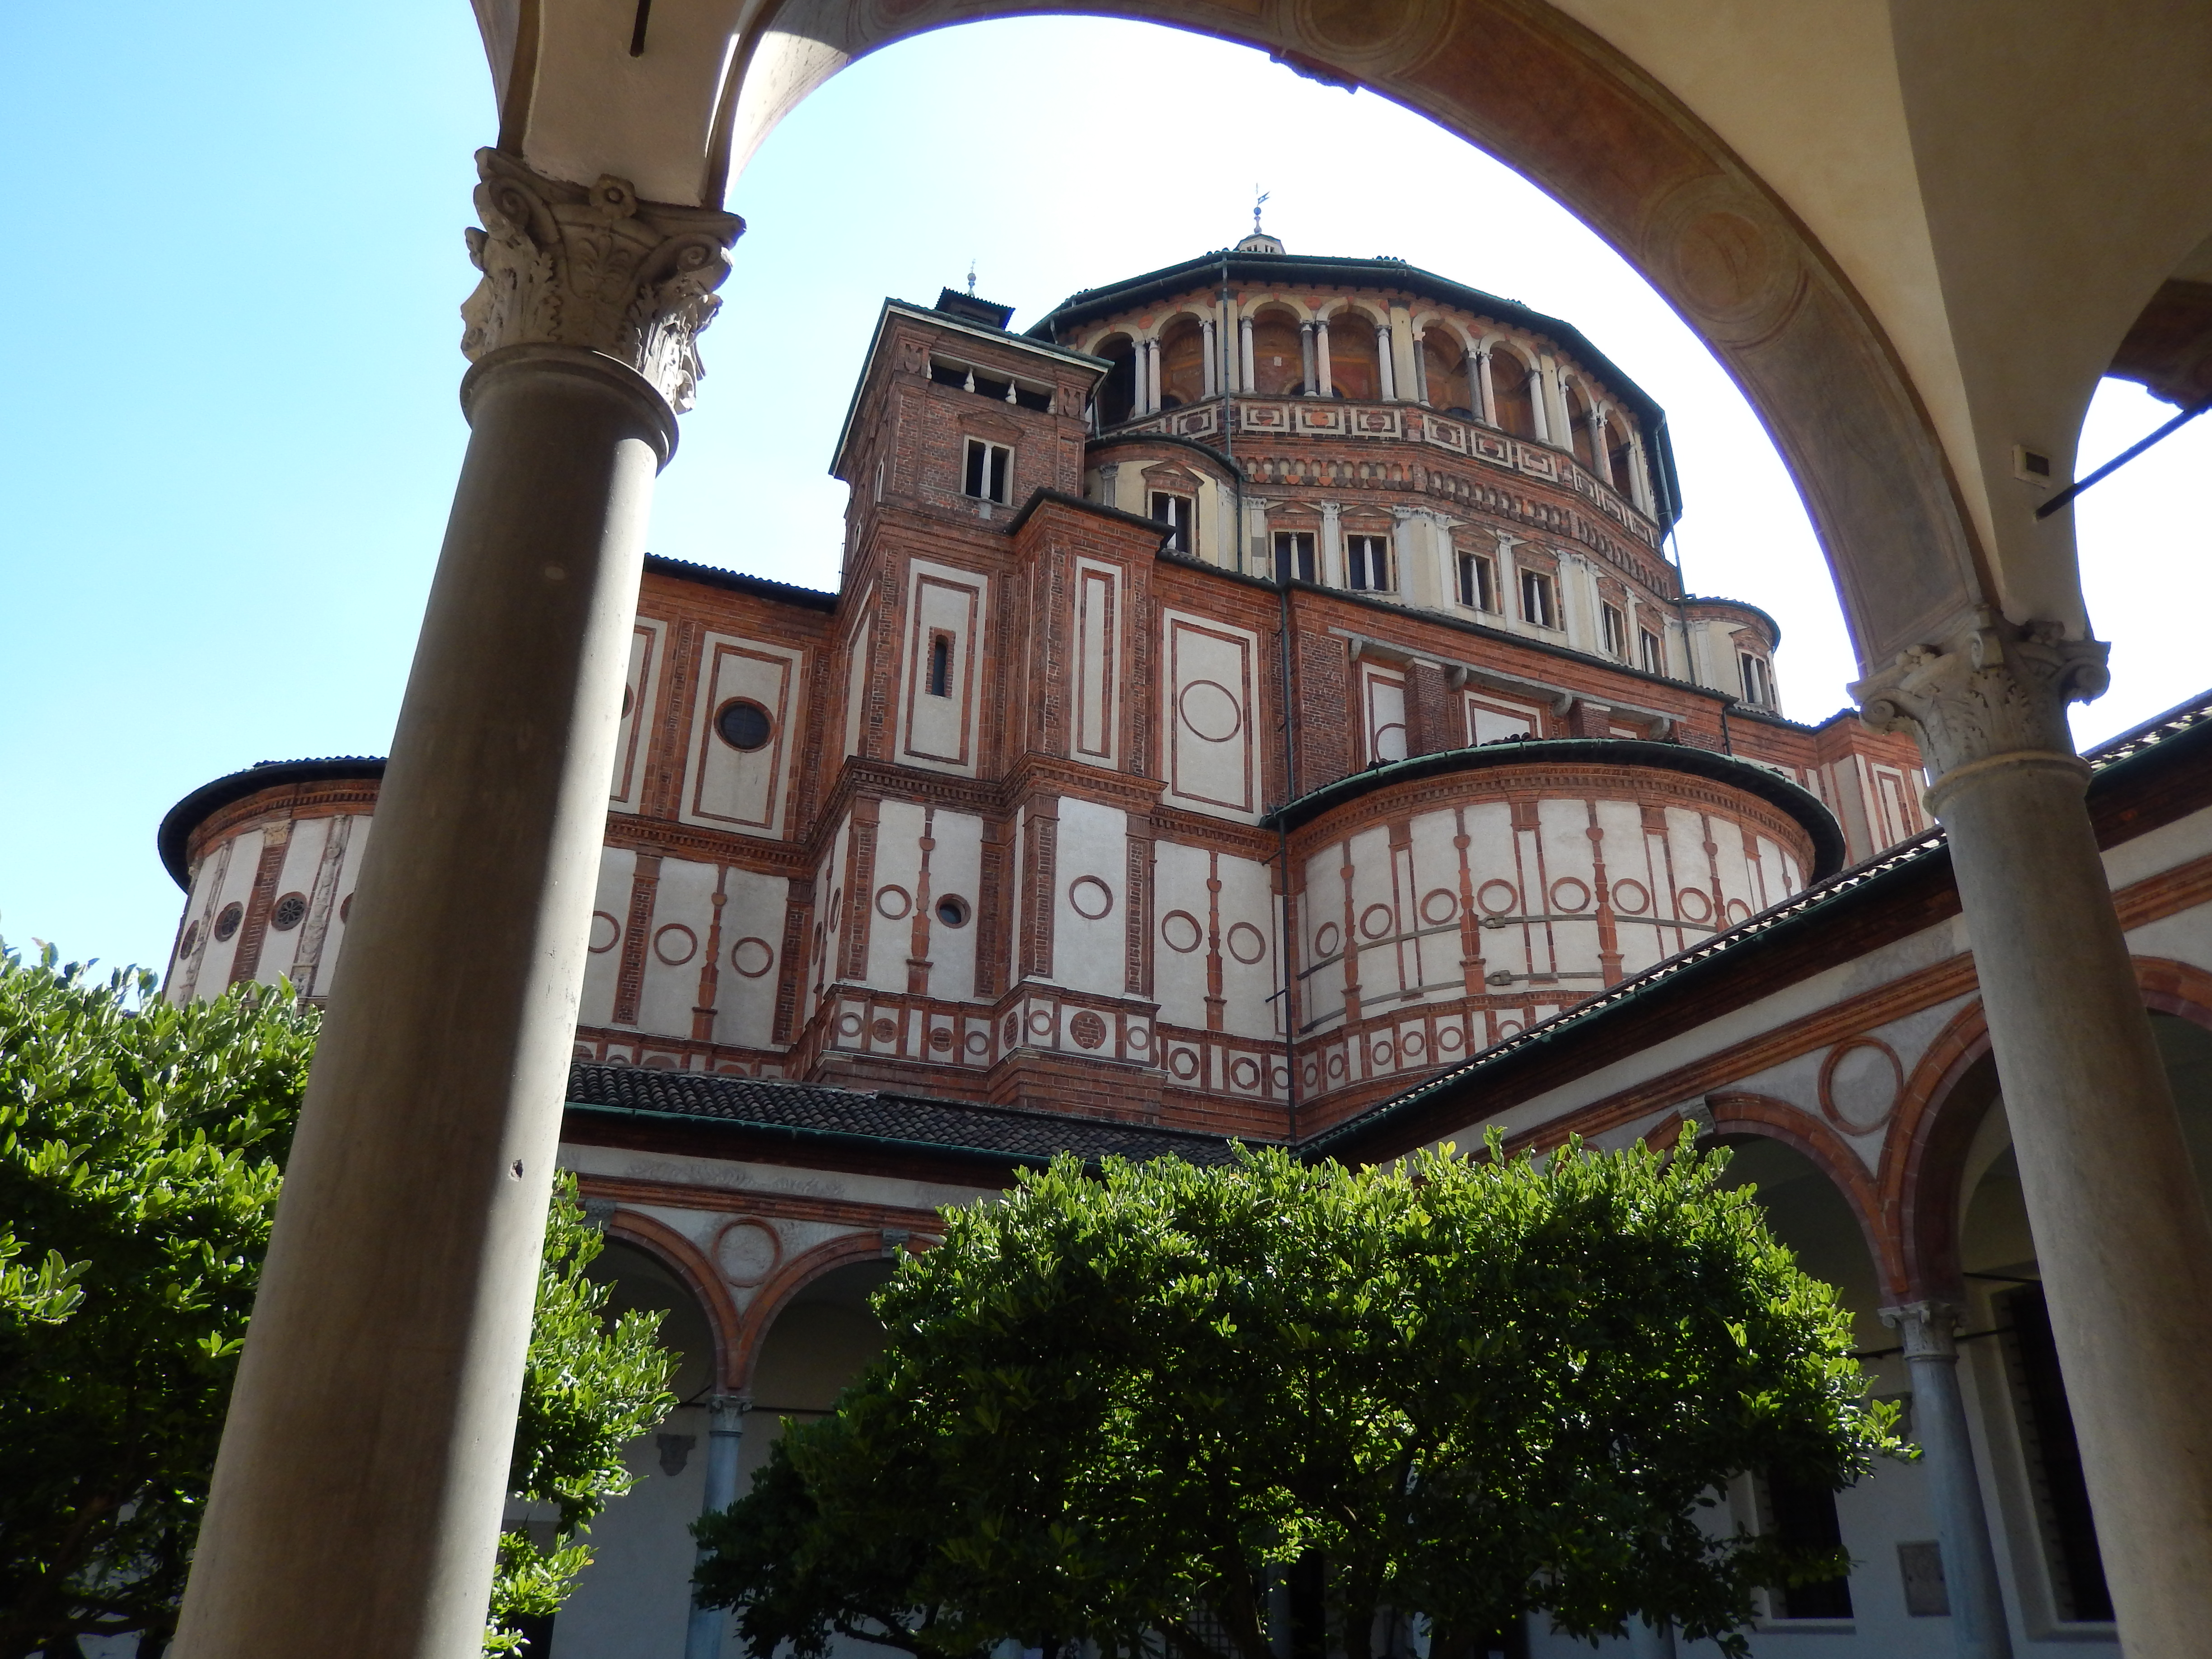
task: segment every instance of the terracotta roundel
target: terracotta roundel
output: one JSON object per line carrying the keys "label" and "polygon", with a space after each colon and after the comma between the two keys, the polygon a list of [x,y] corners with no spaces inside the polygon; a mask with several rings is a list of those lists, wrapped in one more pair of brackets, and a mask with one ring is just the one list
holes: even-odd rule
{"label": "terracotta roundel", "polygon": [[1170,1052],[1168,1062],[1169,1070],[1180,1080],[1188,1081],[1195,1078],[1200,1072],[1200,1057],[1196,1050],[1188,1048],[1176,1048]]}
{"label": "terracotta roundel", "polygon": [[1570,914],[1580,912],[1590,905],[1592,896],[1591,890],[1588,884],[1576,878],[1565,877],[1553,882],[1550,890],[1551,902],[1556,911]]}
{"label": "terracotta roundel", "polygon": [[1359,924],[1362,933],[1369,938],[1378,938],[1391,931],[1395,924],[1395,915],[1388,904],[1376,903],[1367,907],[1360,915]]}
{"label": "terracotta roundel", "polygon": [[772,1226],[758,1219],[746,1218],[732,1221],[722,1229],[715,1242],[713,1257],[727,1282],[742,1289],[759,1285],[771,1274],[782,1259],[781,1238]]}
{"label": "terracotta roundel", "polygon": [[1819,1081],[1819,1094],[1823,1112],[1837,1127],[1850,1133],[1870,1133],[1886,1126],[1894,1111],[1904,1085],[1903,1066],[1892,1048],[1876,1038],[1861,1037],[1836,1046],[1824,1060]]}
{"label": "terracotta roundel", "polygon": [[1651,894],[1646,886],[1632,878],[1624,878],[1610,883],[1610,894],[1614,908],[1625,915],[1642,915],[1650,908]]}
{"label": "terracotta roundel", "polygon": [[1068,887],[1069,903],[1078,915],[1088,920],[1099,920],[1109,914],[1113,907],[1114,896],[1111,889],[1098,877],[1085,875],[1074,879]]}
{"label": "terracotta roundel", "polygon": [[1247,922],[1238,922],[1229,928],[1224,942],[1230,954],[1239,962],[1249,965],[1261,962],[1267,953],[1267,939],[1258,928]]}
{"label": "terracotta roundel", "polygon": [[1237,698],[1225,687],[1212,680],[1199,679],[1186,684],[1176,702],[1182,725],[1197,738],[1210,743],[1225,743],[1235,738],[1242,728],[1243,718]]}
{"label": "terracotta roundel", "polygon": [[1322,923],[1314,934],[1313,949],[1317,957],[1326,958],[1335,955],[1342,941],[1341,930],[1335,922]]}
{"label": "terracotta roundel", "polygon": [[1108,1030],[1104,1019],[1095,1012],[1085,1010],[1076,1014],[1070,1022],[1069,1034],[1078,1047],[1086,1050],[1093,1050],[1101,1047],[1107,1039]]}
{"label": "terracotta roundel", "polygon": [[910,914],[913,907],[913,898],[903,887],[895,884],[887,884],[878,890],[875,897],[875,907],[878,914],[887,920],[895,921],[902,920]]}
{"label": "terracotta roundel", "polygon": [[1142,1053],[1149,1045],[1149,1035],[1145,1026],[1140,1024],[1132,1023],[1126,1028],[1124,1040],[1127,1048],[1133,1053]]}
{"label": "terracotta roundel", "polygon": [[1677,910],[1683,918],[1692,922],[1703,923],[1711,918],[1713,908],[1710,896],[1700,889],[1686,887],[1678,890],[1675,900]]}
{"label": "terracotta roundel", "polygon": [[1229,1081],[1237,1089],[1249,1090],[1256,1087],[1260,1080],[1261,1072],[1259,1063],[1249,1056],[1241,1055],[1232,1060],[1229,1067]]}
{"label": "terracotta roundel", "polygon": [[931,1029],[927,1036],[928,1046],[933,1050],[948,1052],[954,1045],[954,1034],[949,1027],[935,1026]]}
{"label": "terracotta roundel", "polygon": [[731,948],[732,968],[743,977],[757,978],[765,975],[774,964],[775,949],[764,939],[751,935],[738,939]]}
{"label": "terracotta roundel", "polygon": [[1172,951],[1187,954],[1197,949],[1203,940],[1203,930],[1195,917],[1182,910],[1169,911],[1161,920],[1160,928],[1162,940]]}
{"label": "terracotta roundel", "polygon": [[698,952],[698,937],[692,929],[680,923],[671,923],[657,930],[653,939],[654,953],[664,964],[679,966],[690,962]]}
{"label": "terracotta roundel", "polygon": [[874,1040],[880,1042],[890,1042],[896,1041],[899,1036],[899,1027],[896,1022],[887,1017],[878,1017],[872,1023],[870,1028],[871,1034]]}
{"label": "terracotta roundel", "polygon": [[1459,900],[1456,894],[1445,888],[1437,888],[1426,894],[1421,901],[1419,908],[1422,920],[1430,926],[1443,926],[1451,921],[1458,914]]}
{"label": "terracotta roundel", "polygon": [[622,936],[622,927],[617,917],[602,910],[594,912],[592,921],[588,943],[591,953],[601,954],[612,950]]}
{"label": "terracotta roundel", "polygon": [[1478,906],[1488,915],[1503,915],[1515,914],[1520,908],[1520,895],[1518,890],[1511,884],[1500,879],[1492,879],[1483,884],[1476,894]]}

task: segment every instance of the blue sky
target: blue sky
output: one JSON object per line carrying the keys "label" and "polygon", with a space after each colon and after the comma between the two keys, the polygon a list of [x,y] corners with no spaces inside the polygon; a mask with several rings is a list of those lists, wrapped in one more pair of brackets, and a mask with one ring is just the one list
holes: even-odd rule
{"label": "blue sky", "polygon": [[[465,434],[455,401],[473,149],[495,131],[489,79],[464,0],[332,8],[237,0],[227,6],[0,7],[0,139],[18,180],[10,252],[0,271],[0,936],[112,961],[164,961],[181,901],[153,852],[162,812],[199,783],[262,759],[386,750]],[[1782,688],[1791,714],[1815,720],[1840,707],[1851,660],[1826,571],[1790,481],[1741,396],[1662,302],[1604,246],[1516,176],[1387,101],[1304,82],[1253,52],[1139,25],[1051,18],[969,27],[902,44],[840,75],[772,135],[729,198],[750,223],[704,351],[708,374],[655,506],[653,550],[820,586],[835,586],[842,490],[823,469],[883,296],[927,301],[977,263],[979,293],[1017,306],[1019,327],[1068,293],[1218,247],[1248,228],[1254,183],[1272,192],[1267,225],[1297,252],[1398,256],[1571,320],[1669,410],[1684,475],[1681,557],[1692,587],[1759,602],[1783,622]],[[2212,474],[2211,418],[2087,496],[2079,515],[2092,617],[2114,647],[2115,690],[2076,718],[2085,743],[2124,728],[2212,683],[2199,617],[2211,586],[2195,495]],[[2108,382],[2083,443],[2085,462],[2115,452],[2171,412],[2130,387]]]}

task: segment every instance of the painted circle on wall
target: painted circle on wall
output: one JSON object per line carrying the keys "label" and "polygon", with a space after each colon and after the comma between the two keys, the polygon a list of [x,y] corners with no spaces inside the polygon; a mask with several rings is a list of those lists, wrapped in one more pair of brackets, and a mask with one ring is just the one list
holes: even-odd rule
{"label": "painted circle on wall", "polygon": [[1342,941],[1341,930],[1335,922],[1322,923],[1314,935],[1313,948],[1317,957],[1326,958],[1335,955]]}
{"label": "painted circle on wall", "polygon": [[1624,878],[1612,883],[1610,888],[1611,895],[1615,908],[1625,915],[1642,915],[1650,908],[1650,896],[1648,887],[1632,878]]}
{"label": "painted circle on wall", "polygon": [[1905,1081],[1901,1063],[1888,1045],[1871,1037],[1860,1037],[1836,1046],[1823,1062],[1818,1090],[1824,1114],[1840,1128],[1850,1133],[1870,1133],[1881,1128],[1893,1115]]}
{"label": "painted circle on wall", "polygon": [[662,963],[671,966],[679,966],[690,961],[698,952],[698,939],[696,933],[688,927],[679,923],[671,923],[661,927],[654,933],[653,942],[655,954]]}
{"label": "painted circle on wall", "polygon": [[270,925],[274,931],[285,932],[298,927],[307,915],[307,902],[304,894],[295,891],[283,895],[276,900],[271,910]]}
{"label": "painted circle on wall", "polygon": [[1728,902],[1725,914],[1730,926],[1740,925],[1749,919],[1751,913],[1748,904],[1741,899],[1732,899]]}
{"label": "painted circle on wall", "polygon": [[1426,1051],[1427,1044],[1425,1036],[1421,1030],[1413,1030],[1401,1034],[1399,1048],[1408,1062],[1418,1062]]}
{"label": "painted circle on wall", "polygon": [[731,965],[735,971],[744,977],[758,978],[768,973],[774,964],[775,956],[774,948],[765,939],[754,936],[747,936],[736,941],[731,950]]}
{"label": "painted circle on wall", "polygon": [[622,936],[622,927],[617,918],[610,913],[602,910],[593,912],[587,948],[593,953],[604,953],[613,949]]}
{"label": "painted circle on wall", "polygon": [[1478,890],[1476,896],[1478,905],[1485,913],[1494,915],[1504,915],[1516,913],[1520,908],[1520,896],[1518,889],[1511,884],[1501,879],[1492,879],[1484,883]]}
{"label": "painted circle on wall", "polygon": [[1114,894],[1103,880],[1095,876],[1085,875],[1074,879],[1069,885],[1068,896],[1071,906],[1079,915],[1089,920],[1101,920],[1113,909]]}
{"label": "painted circle on wall", "polygon": [[1455,918],[1459,909],[1459,899],[1457,895],[1447,889],[1438,887],[1425,896],[1420,903],[1420,914],[1424,921],[1431,926],[1443,926]]}
{"label": "painted circle on wall", "polygon": [[1369,1056],[1370,1063],[1374,1067],[1388,1069],[1393,1066],[1395,1055],[1394,1045],[1387,1038],[1376,1041],[1371,1044]]}
{"label": "painted circle on wall", "polygon": [[1176,1048],[1170,1053],[1167,1067],[1177,1079],[1188,1081],[1196,1077],[1200,1069],[1200,1059],[1196,1050],[1188,1048]]}
{"label": "painted circle on wall", "polygon": [[775,1229],[761,1220],[744,1218],[726,1224],[714,1241],[714,1255],[718,1267],[730,1284],[742,1288],[757,1285],[772,1273],[782,1257],[781,1240]]}
{"label": "painted circle on wall", "polygon": [[1103,1018],[1095,1012],[1085,1010],[1076,1014],[1070,1022],[1069,1034],[1078,1047],[1086,1050],[1095,1050],[1103,1045],[1108,1035],[1107,1026]]}
{"label": "painted circle on wall", "polygon": [[1228,930],[1224,941],[1228,952],[1238,961],[1248,965],[1261,962],[1267,953],[1267,941],[1260,930],[1249,922],[1237,922]]}
{"label": "painted circle on wall", "polygon": [[1709,896],[1698,888],[1683,888],[1677,892],[1675,901],[1678,914],[1689,921],[1702,923],[1709,920],[1712,913],[1712,905]]}
{"label": "painted circle on wall", "polygon": [[243,919],[244,910],[242,904],[234,902],[223,908],[217,916],[214,927],[214,938],[218,942],[226,942],[235,935]]}
{"label": "painted circle on wall", "polygon": [[1457,1024],[1449,1024],[1441,1027],[1437,1033],[1437,1043],[1439,1053],[1451,1053],[1459,1051],[1465,1044],[1465,1032]]}
{"label": "painted circle on wall", "polygon": [[1555,910],[1564,913],[1576,913],[1587,908],[1591,902],[1592,894],[1589,884],[1576,878],[1567,877],[1553,881],[1550,890],[1551,902]]}
{"label": "painted circle on wall", "polygon": [[1228,688],[1206,678],[1188,682],[1177,696],[1177,711],[1185,727],[1203,741],[1224,744],[1236,737],[1243,726],[1242,712],[1237,698]]}
{"label": "painted circle on wall", "polygon": [[1168,912],[1162,919],[1160,927],[1161,938],[1170,949],[1180,953],[1188,953],[1197,949],[1203,939],[1203,930],[1194,916],[1181,909]]}
{"label": "painted circle on wall", "polygon": [[886,884],[878,890],[875,899],[875,908],[879,915],[890,921],[902,920],[912,912],[913,898],[903,887],[895,884]]}
{"label": "painted circle on wall", "polygon": [[1241,1055],[1232,1060],[1228,1069],[1229,1079],[1233,1086],[1241,1090],[1251,1090],[1257,1086],[1261,1075],[1260,1064],[1249,1056]]}
{"label": "painted circle on wall", "polygon": [[1370,939],[1382,936],[1395,926],[1395,915],[1390,906],[1378,902],[1367,907],[1360,915],[1359,926],[1363,933]]}

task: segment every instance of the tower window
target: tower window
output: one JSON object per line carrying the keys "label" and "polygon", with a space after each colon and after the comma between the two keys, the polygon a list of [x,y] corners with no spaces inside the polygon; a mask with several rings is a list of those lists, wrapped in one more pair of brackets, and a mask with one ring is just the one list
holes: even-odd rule
{"label": "tower window", "polygon": [[944,630],[932,630],[929,641],[927,689],[930,696],[948,698],[951,694],[952,661],[954,644],[952,635]]}
{"label": "tower window", "polygon": [[1008,447],[970,437],[966,440],[963,493],[970,497],[1003,504],[1009,501],[1012,451]]}
{"label": "tower window", "polygon": [[1625,660],[1627,655],[1626,623],[1623,612],[1613,605],[1601,602],[1601,617],[1604,649],[1608,655]]}
{"label": "tower window", "polygon": [[1549,574],[1534,569],[1523,569],[1520,574],[1521,605],[1523,619],[1533,625],[1548,629],[1558,628],[1556,601],[1553,579]]}
{"label": "tower window", "polygon": [[1486,556],[1474,553],[1461,553],[1458,558],[1458,590],[1460,605],[1492,613],[1498,610],[1494,562]]}
{"label": "tower window", "polygon": [[1164,544],[1167,550],[1187,555],[1196,552],[1194,499],[1188,496],[1164,491],[1152,491],[1150,495],[1151,517],[1173,528]]}
{"label": "tower window", "polygon": [[1640,665],[1646,672],[1662,676],[1664,672],[1662,647],[1660,636],[1650,629],[1639,629]]}
{"label": "tower window", "polygon": [[1310,583],[1316,580],[1314,534],[1308,532],[1284,532],[1275,533],[1273,539],[1274,572],[1277,581],[1287,582],[1294,579]]}
{"label": "tower window", "polygon": [[1773,702],[1770,668],[1764,659],[1752,653],[1739,653],[1745,702],[1761,708],[1771,707]]}
{"label": "tower window", "polygon": [[1389,539],[1384,536],[1355,535],[1347,538],[1348,583],[1352,590],[1388,592],[1395,590],[1391,564]]}

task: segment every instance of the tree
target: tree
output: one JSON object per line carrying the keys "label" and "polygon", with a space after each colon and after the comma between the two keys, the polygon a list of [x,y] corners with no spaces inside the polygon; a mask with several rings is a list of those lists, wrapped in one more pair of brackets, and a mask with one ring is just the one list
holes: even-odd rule
{"label": "tree", "polygon": [[947,1212],[945,1243],[905,1265],[877,1297],[888,1344],[829,1419],[787,1432],[747,1498],[702,1523],[701,1602],[736,1607],[750,1650],[816,1659],[833,1632],[866,1637],[927,1659],[970,1659],[995,1641],[1087,1638],[1126,1653],[1149,1638],[1182,1659],[1267,1659],[1270,1589],[1304,1607],[1297,1646],[1380,1656],[1400,1619],[1419,1618],[1447,1648],[1534,1609],[1577,1636],[1619,1632],[1638,1613],[1740,1653],[1755,1587],[1833,1577],[1843,1559],[1719,1525],[1718,1492],[1751,1468],[1839,1490],[1900,1446],[1892,1408],[1866,1401],[1845,1314],[1769,1235],[1750,1194],[1718,1184],[1727,1158],[1646,1150],[1505,1158],[1494,1139],[1481,1161],[1432,1152],[1407,1165],[1353,1170],[1247,1149],[1224,1167],[1059,1161],[1001,1201]]}
{"label": "tree", "polygon": [[[46,948],[33,965],[0,947],[0,1659],[74,1646],[77,1635],[141,1632],[141,1652],[158,1653],[173,1629],[314,1043],[318,1018],[284,988],[238,987],[214,1001],[175,1006],[158,1000],[152,975],[120,969],[101,981]],[[513,1618],[551,1610],[589,1556],[574,1535],[630,1482],[616,1449],[665,1414],[672,1358],[658,1347],[654,1315],[603,1321],[607,1291],[582,1276],[599,1247],[565,1181],[553,1200],[514,1457],[514,1491],[558,1508],[551,1547],[539,1551],[520,1535],[503,1537],[488,1650],[514,1647]]]}

